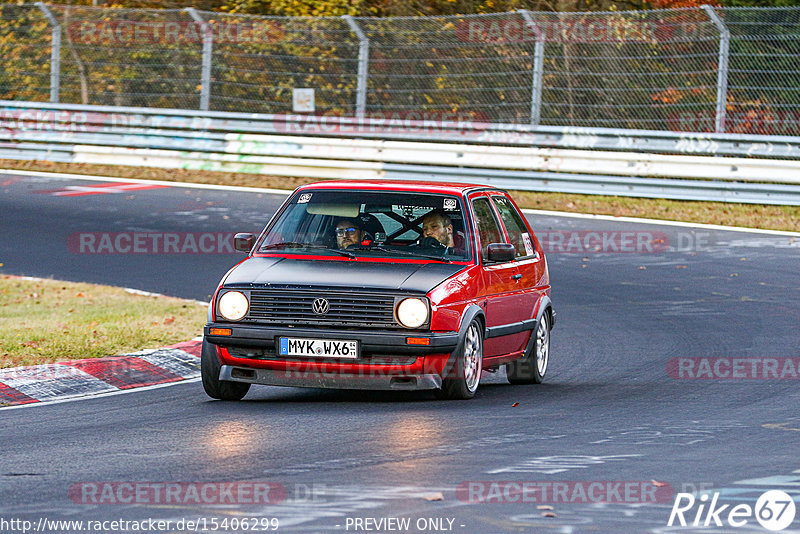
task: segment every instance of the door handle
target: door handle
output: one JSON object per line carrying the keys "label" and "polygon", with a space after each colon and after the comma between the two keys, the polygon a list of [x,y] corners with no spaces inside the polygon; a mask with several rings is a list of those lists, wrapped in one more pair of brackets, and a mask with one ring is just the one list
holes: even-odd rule
{"label": "door handle", "polygon": [[522,274],[516,274],[512,276],[512,279],[517,280],[521,279],[522,278]]}

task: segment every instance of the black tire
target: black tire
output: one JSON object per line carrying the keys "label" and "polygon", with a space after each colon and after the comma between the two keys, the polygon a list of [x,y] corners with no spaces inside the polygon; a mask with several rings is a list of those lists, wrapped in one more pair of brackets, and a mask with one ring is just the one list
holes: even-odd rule
{"label": "black tire", "polygon": [[458,354],[453,368],[443,380],[441,389],[435,391],[436,396],[441,399],[454,400],[463,400],[473,398],[479,385],[483,361],[483,329],[479,320],[473,319],[468,327],[461,347],[457,348]]}
{"label": "black tire", "polygon": [[221,400],[236,401],[240,400],[246,395],[250,388],[250,384],[241,382],[224,381],[219,379],[221,365],[217,356],[215,346],[204,340],[202,345],[201,358],[201,372],[202,382],[205,392],[212,398]]}
{"label": "black tire", "polygon": [[537,329],[530,335],[535,336],[535,342],[532,350],[520,359],[506,364],[507,378],[511,384],[539,384],[543,382],[549,364],[550,344],[550,324],[549,313],[545,311],[537,324]]}

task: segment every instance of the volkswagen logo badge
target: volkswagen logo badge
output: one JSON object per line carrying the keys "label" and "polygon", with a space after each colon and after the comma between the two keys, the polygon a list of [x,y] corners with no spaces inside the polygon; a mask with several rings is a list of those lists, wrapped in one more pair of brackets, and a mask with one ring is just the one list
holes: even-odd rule
{"label": "volkswagen logo badge", "polygon": [[323,298],[318,298],[313,301],[312,308],[313,312],[318,315],[324,315],[328,313],[330,307],[328,299]]}

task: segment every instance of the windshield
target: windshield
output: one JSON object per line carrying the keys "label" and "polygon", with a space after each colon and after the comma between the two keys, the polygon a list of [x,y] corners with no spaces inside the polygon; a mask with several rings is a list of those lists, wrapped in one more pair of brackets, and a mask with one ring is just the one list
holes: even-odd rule
{"label": "windshield", "polygon": [[469,224],[465,224],[463,204],[460,197],[440,194],[338,190],[334,191],[317,190],[296,193],[278,219],[273,222],[256,250],[263,253],[275,251],[291,254],[315,254],[324,251],[352,257],[387,257],[433,259],[444,261],[462,261],[471,259]]}

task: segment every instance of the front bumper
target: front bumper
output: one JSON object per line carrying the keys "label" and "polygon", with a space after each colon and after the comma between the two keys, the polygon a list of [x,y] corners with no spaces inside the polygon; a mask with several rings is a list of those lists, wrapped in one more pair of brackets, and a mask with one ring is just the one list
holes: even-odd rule
{"label": "front bumper", "polygon": [[334,372],[327,372],[323,370],[304,370],[251,368],[223,365],[220,372],[220,380],[232,381],[266,385],[280,386],[349,389],[384,390],[423,390],[440,389],[442,382],[441,376],[437,374],[422,374],[407,376],[397,376]]}
{"label": "front bumper", "polygon": [[[450,353],[457,347],[459,339],[457,332],[427,332],[395,330],[357,330],[314,328],[308,327],[290,328],[278,326],[215,322],[207,324],[204,329],[205,340],[221,347],[247,347],[274,351],[277,338],[282,337],[351,340],[358,340],[362,356],[387,354],[398,355],[418,355]],[[420,337],[429,339],[429,345],[409,345],[406,339],[410,337]],[[231,330],[231,336],[210,335],[210,328],[223,328]]]}

